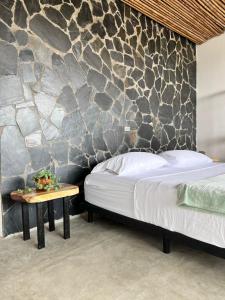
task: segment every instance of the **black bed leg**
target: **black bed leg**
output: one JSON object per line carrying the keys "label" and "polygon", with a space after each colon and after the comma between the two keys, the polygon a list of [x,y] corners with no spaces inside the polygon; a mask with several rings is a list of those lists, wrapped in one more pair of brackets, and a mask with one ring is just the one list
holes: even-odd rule
{"label": "black bed leg", "polygon": [[164,232],[163,234],[163,251],[165,254],[169,254],[170,252],[171,241],[169,237]]}
{"label": "black bed leg", "polygon": [[93,212],[89,210],[88,213],[88,223],[92,223],[93,221]]}

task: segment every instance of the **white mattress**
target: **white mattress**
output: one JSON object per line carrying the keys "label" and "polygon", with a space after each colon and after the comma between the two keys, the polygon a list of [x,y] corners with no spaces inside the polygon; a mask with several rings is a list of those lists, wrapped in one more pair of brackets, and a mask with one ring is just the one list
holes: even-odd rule
{"label": "white mattress", "polygon": [[221,163],[215,163],[201,167],[188,169],[177,169],[173,167],[167,167],[158,169],[151,172],[126,176],[119,176],[106,172],[90,174],[86,177],[85,184],[85,197],[86,201],[95,205],[120,214],[174,231],[178,232],[201,241],[225,248],[225,216],[195,209],[177,206],[177,197],[176,188],[177,184],[188,182],[214,176],[225,173],[225,164]]}

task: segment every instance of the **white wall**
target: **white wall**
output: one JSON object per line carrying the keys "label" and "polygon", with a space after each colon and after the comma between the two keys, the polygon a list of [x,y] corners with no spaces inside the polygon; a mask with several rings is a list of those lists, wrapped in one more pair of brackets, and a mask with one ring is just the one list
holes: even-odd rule
{"label": "white wall", "polygon": [[197,146],[198,150],[205,150],[209,156],[225,161],[225,33],[217,37],[212,39],[201,45],[197,46]]}

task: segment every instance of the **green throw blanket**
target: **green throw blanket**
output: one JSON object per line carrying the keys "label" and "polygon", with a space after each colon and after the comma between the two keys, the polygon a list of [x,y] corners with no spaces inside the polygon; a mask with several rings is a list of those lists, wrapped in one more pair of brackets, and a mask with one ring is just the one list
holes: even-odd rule
{"label": "green throw blanket", "polygon": [[190,183],[186,184],[180,184],[177,191],[178,199],[178,205],[184,205],[190,207],[198,208],[204,210],[211,211],[209,212],[225,213],[225,174]]}

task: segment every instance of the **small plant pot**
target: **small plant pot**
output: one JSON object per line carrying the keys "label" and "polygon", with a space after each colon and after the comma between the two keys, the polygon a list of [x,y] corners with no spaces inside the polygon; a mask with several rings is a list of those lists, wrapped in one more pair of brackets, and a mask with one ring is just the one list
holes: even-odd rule
{"label": "small plant pot", "polygon": [[44,178],[40,178],[36,180],[36,183],[39,185],[43,186],[43,188],[36,188],[37,191],[46,191],[46,189],[44,187],[46,186],[53,185],[53,183],[52,179],[43,177]]}

